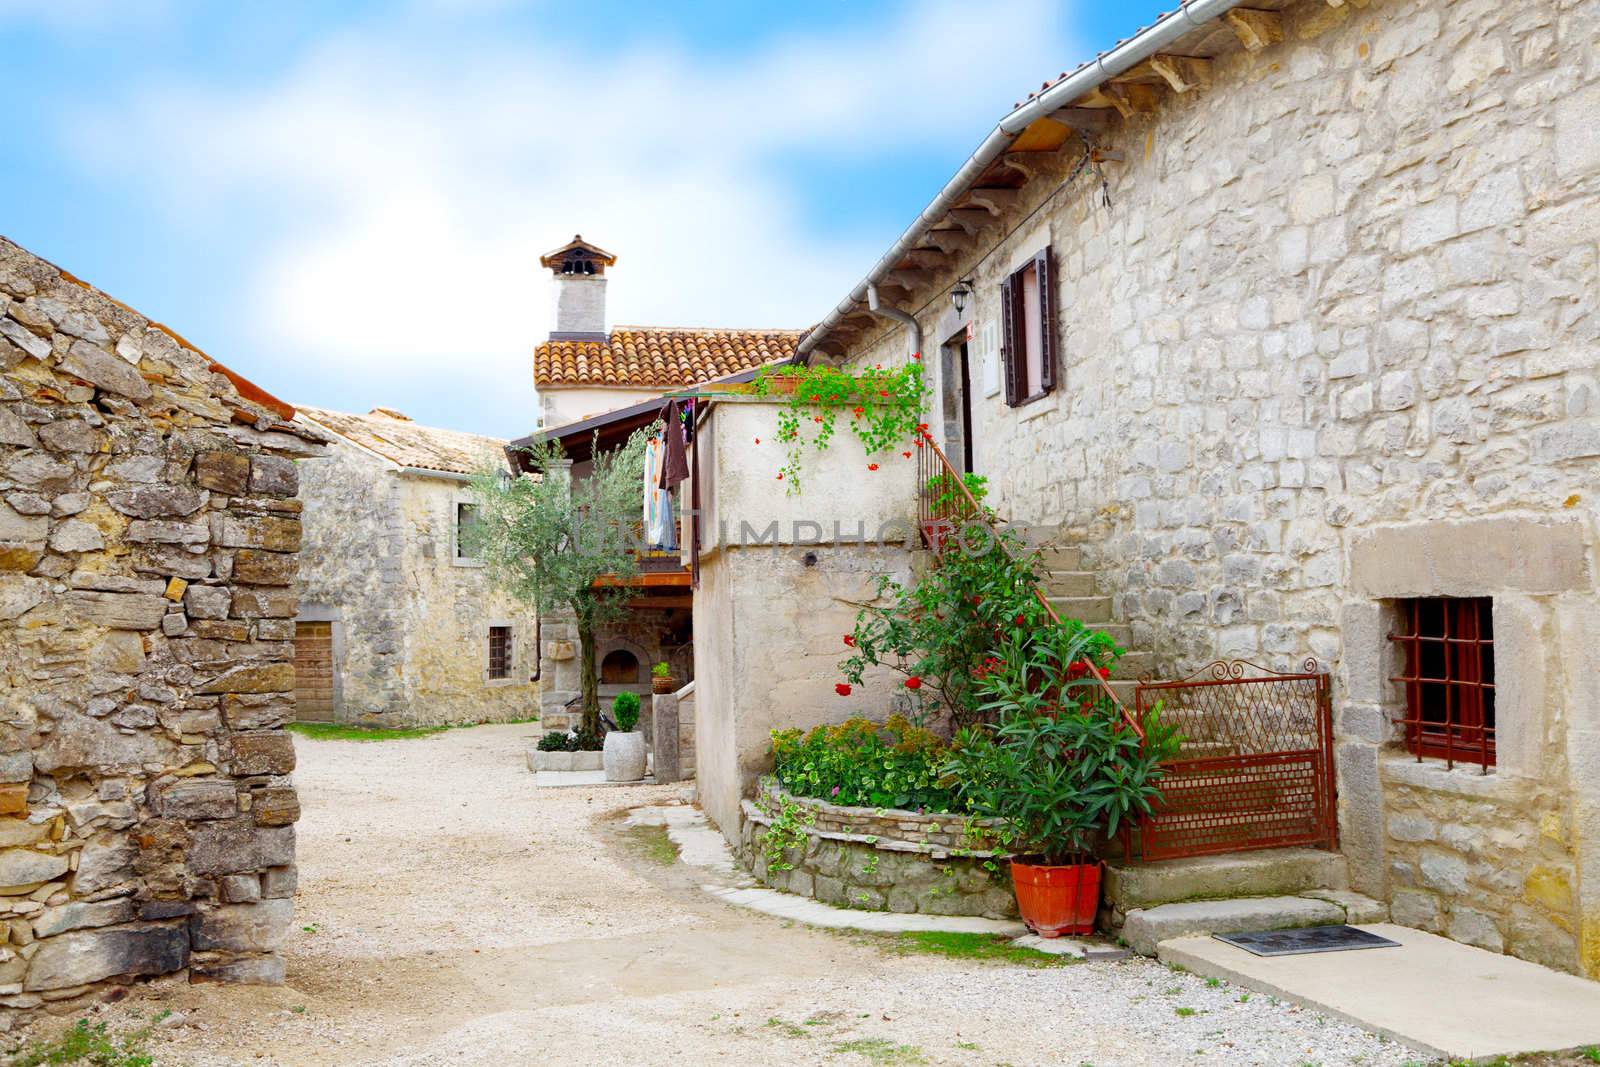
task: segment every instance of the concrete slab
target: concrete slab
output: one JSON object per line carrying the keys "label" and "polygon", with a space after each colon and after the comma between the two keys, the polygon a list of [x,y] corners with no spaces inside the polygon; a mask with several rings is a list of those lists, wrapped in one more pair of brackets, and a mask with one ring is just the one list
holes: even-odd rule
{"label": "concrete slab", "polygon": [[624,824],[628,826],[648,825],[665,827],[670,841],[678,847],[680,860],[688,865],[714,874],[738,886],[755,885],[754,881],[735,860],[732,852],[722,834],[711,827],[701,811],[688,804],[648,806],[634,809]]}
{"label": "concrete slab", "polygon": [[1271,896],[1223,900],[1206,900],[1167,904],[1128,912],[1121,935],[1134,951],[1147,956],[1155,955],[1159,943],[1170,939],[1202,934],[1229,933],[1345,923],[1347,914],[1341,906],[1321,900],[1295,896]]}
{"label": "concrete slab", "polygon": [[1090,946],[1083,942],[1066,938],[1045,938],[1031,933],[1015,939],[1012,943],[1015,947],[1025,948],[1051,955],[1064,955],[1079,959],[1085,959],[1089,954]]}
{"label": "concrete slab", "polygon": [[1422,1052],[1455,1060],[1567,1049],[1600,1043],[1600,984],[1406,927],[1380,922],[1359,927],[1400,943],[1402,947],[1278,957],[1258,957],[1208,937],[1188,937],[1160,942],[1157,953],[1161,961],[1313,1008],[1398,1040]]}
{"label": "concrete slab", "polygon": [[603,770],[595,771],[538,771],[534,773],[534,786],[540,788],[553,788],[583,786],[592,787],[620,787],[656,784],[653,776],[630,782],[613,782],[607,781]]}
{"label": "concrete slab", "polygon": [[705,891],[733,905],[781,918],[827,928],[859,930],[878,933],[896,933],[926,931],[991,934],[1012,938],[1027,934],[1026,928],[1021,922],[970,917],[859,911],[834,907],[811,899],[764,888],[731,888],[707,885]]}
{"label": "concrete slab", "polygon": [[1287,848],[1121,865],[1110,863],[1105,868],[1105,898],[1122,912],[1197,899],[1215,899],[1250,896],[1289,896],[1313,889],[1346,887],[1347,881],[1344,858],[1338,853],[1306,848]]}

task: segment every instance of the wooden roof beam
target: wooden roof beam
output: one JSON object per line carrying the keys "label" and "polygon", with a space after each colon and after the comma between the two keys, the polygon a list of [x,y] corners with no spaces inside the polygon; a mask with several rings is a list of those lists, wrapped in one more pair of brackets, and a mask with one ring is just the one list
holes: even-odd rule
{"label": "wooden roof beam", "polygon": [[1284,37],[1281,16],[1277,11],[1262,10],[1247,8],[1235,8],[1228,11],[1224,17],[1227,24],[1233,31],[1247,51],[1256,53],[1272,43],[1282,41]]}
{"label": "wooden roof beam", "polygon": [[973,240],[963,231],[947,230],[933,230],[924,235],[923,242],[934,246],[947,254],[954,254],[968,249],[973,246]]}
{"label": "wooden roof beam", "polygon": [[878,284],[882,286],[897,286],[910,293],[925,283],[930,276],[922,270],[910,269],[899,269],[887,272]]}
{"label": "wooden roof beam", "polygon": [[1196,88],[1210,87],[1212,60],[1194,57],[1158,54],[1150,59],[1151,68],[1167,82],[1173,90],[1181,94]]}
{"label": "wooden roof beam", "polygon": [[1063,107],[1050,113],[1046,118],[1072,129],[1101,134],[1110,128],[1111,118],[1108,108],[1074,107]]}
{"label": "wooden roof beam", "polygon": [[985,189],[972,189],[967,196],[970,202],[989,211],[993,216],[999,216],[1014,207],[1020,199],[1020,191],[1009,189]]}
{"label": "wooden roof beam", "polygon": [[946,252],[939,249],[914,249],[906,254],[902,261],[915,269],[927,269],[934,270],[941,269],[950,265]]}
{"label": "wooden roof beam", "polygon": [[979,208],[958,208],[948,212],[946,218],[962,228],[969,235],[978,232],[984,224],[990,220],[991,216],[989,211]]}

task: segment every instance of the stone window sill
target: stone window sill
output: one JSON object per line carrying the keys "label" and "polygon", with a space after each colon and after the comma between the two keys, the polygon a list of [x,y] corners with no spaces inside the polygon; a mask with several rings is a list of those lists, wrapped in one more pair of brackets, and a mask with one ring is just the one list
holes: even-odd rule
{"label": "stone window sill", "polygon": [[480,568],[484,566],[484,561],[476,558],[456,557],[452,557],[452,566],[463,567]]}
{"label": "stone window sill", "polygon": [[1477,767],[1458,763],[1454,769],[1448,769],[1443,760],[1426,758],[1419,762],[1410,754],[1398,752],[1380,758],[1380,776],[1385,784],[1403,785],[1439,793],[1489,800],[1508,800],[1522,796],[1527,788],[1525,780],[1505,775],[1503,769],[1491,767],[1486,775]]}

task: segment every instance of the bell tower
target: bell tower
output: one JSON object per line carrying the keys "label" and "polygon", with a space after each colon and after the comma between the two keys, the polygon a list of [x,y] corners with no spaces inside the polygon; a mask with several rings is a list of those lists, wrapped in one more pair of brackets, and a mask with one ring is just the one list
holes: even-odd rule
{"label": "bell tower", "polygon": [[575,235],[571,242],[540,257],[540,264],[551,271],[554,283],[550,340],[606,341],[608,337],[605,304],[605,270],[616,263],[615,256]]}

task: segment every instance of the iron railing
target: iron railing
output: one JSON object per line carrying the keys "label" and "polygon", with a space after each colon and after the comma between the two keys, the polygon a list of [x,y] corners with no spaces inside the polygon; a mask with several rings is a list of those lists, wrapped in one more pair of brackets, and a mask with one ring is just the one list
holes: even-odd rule
{"label": "iron railing", "polygon": [[[924,543],[939,559],[953,540],[958,548],[963,544],[965,534],[975,526],[985,531],[985,545],[996,546],[1000,543],[995,514],[975,499],[956,470],[928,432],[923,431],[917,442],[918,508],[918,527]],[[1100,691],[1099,698],[1143,740],[1145,734],[1141,719],[1131,714],[1105,678],[1097,672],[1089,672]],[[1051,625],[1060,626],[1062,621],[1043,590],[1035,582],[1033,590]]]}
{"label": "iron railing", "polygon": [[1309,659],[1300,673],[1276,672],[1242,660],[1217,661],[1180,680],[1159,682],[1144,680],[1135,688],[1135,704],[1141,718],[1159,702],[1162,723],[1177,728],[1181,743],[1177,755],[1164,763],[1160,797],[1154,814],[1142,820],[1136,830],[1140,854],[1148,860],[1290,846],[1335,848],[1337,831],[1333,771],[1329,676]]}

